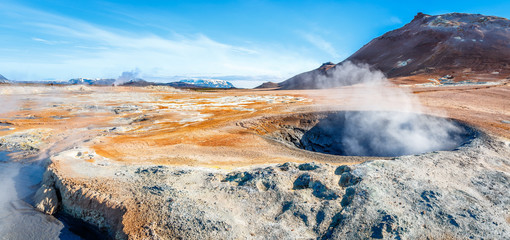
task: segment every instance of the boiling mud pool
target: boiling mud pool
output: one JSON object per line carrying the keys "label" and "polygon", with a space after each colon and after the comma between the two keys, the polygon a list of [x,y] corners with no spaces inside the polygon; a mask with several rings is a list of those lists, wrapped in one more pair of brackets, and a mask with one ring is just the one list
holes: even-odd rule
{"label": "boiling mud pool", "polygon": [[18,240],[45,239],[84,239],[70,231],[69,224],[61,221],[53,216],[44,214],[34,209],[32,199],[42,179],[44,168],[39,162],[28,164],[20,163],[11,161],[6,152],[0,152],[0,239]]}

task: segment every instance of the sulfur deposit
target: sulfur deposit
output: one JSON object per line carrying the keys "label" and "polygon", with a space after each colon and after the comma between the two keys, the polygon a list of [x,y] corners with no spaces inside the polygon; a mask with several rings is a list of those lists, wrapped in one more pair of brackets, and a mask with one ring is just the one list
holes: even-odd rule
{"label": "sulfur deposit", "polygon": [[16,103],[16,107],[1,114],[0,150],[19,151],[19,158],[45,162],[47,166],[42,181],[33,197],[34,207],[48,214],[66,214],[90,224],[99,231],[116,239],[310,239],[428,239],[505,239],[510,233],[510,126],[502,121],[510,119],[509,104],[510,87],[506,83],[484,86],[425,87],[421,86],[406,87],[426,108],[424,115],[453,119],[472,131],[469,136],[450,148],[395,156],[343,156],[298,147],[303,136],[320,122],[317,113],[358,111],[352,87],[326,90],[275,91],[271,90],[189,91],[175,91],[169,88],[92,87],[85,88],[4,86],[2,98]]}

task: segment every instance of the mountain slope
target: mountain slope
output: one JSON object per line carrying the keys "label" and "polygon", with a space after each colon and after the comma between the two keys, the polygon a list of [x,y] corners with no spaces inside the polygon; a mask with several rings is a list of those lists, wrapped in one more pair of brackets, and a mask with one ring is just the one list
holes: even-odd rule
{"label": "mountain slope", "polygon": [[315,89],[323,87],[323,79],[328,78],[332,75],[328,70],[333,69],[336,65],[330,62],[328,62],[323,64],[317,69],[297,75],[279,84],[282,87],[279,89]]}
{"label": "mountain slope", "polygon": [[448,74],[456,75],[462,75],[466,78],[479,74],[494,74],[506,76],[510,73],[510,20],[504,18],[477,14],[452,13],[434,16],[418,13],[411,22],[400,28],[389,32],[371,41],[345,60],[330,69],[324,70],[320,68],[307,73],[300,74],[281,83],[282,89],[293,89],[318,88],[317,80],[322,76],[328,76],[338,65],[348,61],[355,63],[366,63],[377,69],[381,70],[388,77],[397,77],[417,75],[422,74],[440,76]]}
{"label": "mountain slope", "polygon": [[2,75],[0,73],[0,83],[7,83],[10,81]]}
{"label": "mountain slope", "polygon": [[271,81],[267,82],[266,82],[254,88],[257,89],[261,89],[274,88],[278,88],[279,86],[279,84],[274,82],[269,82]]}

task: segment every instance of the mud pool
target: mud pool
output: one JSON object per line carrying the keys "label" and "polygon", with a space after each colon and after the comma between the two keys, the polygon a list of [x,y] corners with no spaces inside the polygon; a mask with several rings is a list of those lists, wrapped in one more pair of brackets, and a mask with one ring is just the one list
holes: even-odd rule
{"label": "mud pool", "polygon": [[45,170],[41,162],[29,163],[12,162],[7,152],[0,152],[0,194],[0,239],[19,240],[42,239],[97,239],[98,235],[94,231],[77,226],[75,220],[61,216],[57,218],[40,212],[33,207],[32,198],[38,188]]}
{"label": "mud pool", "polygon": [[350,156],[393,157],[399,156],[419,154],[436,151],[451,151],[471,141],[478,134],[474,129],[462,123],[450,119],[422,114],[405,112],[367,111],[341,111],[339,112],[322,112],[296,115],[284,118],[277,128],[281,129],[271,136],[275,140],[286,143],[305,150],[333,155]]}

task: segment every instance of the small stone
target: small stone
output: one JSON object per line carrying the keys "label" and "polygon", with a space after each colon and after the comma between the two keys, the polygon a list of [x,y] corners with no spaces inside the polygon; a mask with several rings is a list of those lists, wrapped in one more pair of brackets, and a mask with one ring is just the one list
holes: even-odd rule
{"label": "small stone", "polygon": [[345,172],[343,173],[342,173],[339,181],[339,185],[342,187],[347,187],[351,185],[351,181],[353,177],[353,175],[349,172]]}
{"label": "small stone", "polygon": [[315,181],[312,185],[313,191],[312,193],[315,197],[320,198],[326,200],[334,200],[338,198],[338,195],[332,190],[327,188],[327,186],[326,186],[319,181]]}
{"label": "small stone", "polygon": [[361,180],[361,178],[357,177],[356,176],[349,172],[343,172],[341,176],[339,181],[339,185],[342,187],[349,187],[358,184]]}
{"label": "small stone", "polygon": [[294,181],[293,188],[294,190],[301,189],[309,188],[309,187],[311,180],[311,176],[308,174],[302,174]]}
{"label": "small stone", "polygon": [[302,171],[311,171],[319,168],[320,166],[314,163],[304,163],[306,164],[302,164],[298,166],[298,169]]}
{"label": "small stone", "polygon": [[344,165],[337,167],[335,171],[335,175],[341,175],[345,172],[350,172],[351,170],[351,168],[345,165]]}
{"label": "small stone", "polygon": [[355,193],[355,189],[351,187],[347,188],[343,197],[341,201],[341,206],[344,207],[349,205],[352,201],[354,197]]}
{"label": "small stone", "polygon": [[282,164],[277,167],[279,167],[281,171],[287,171],[292,167],[294,166],[290,165],[292,164],[288,162],[283,164]]}

